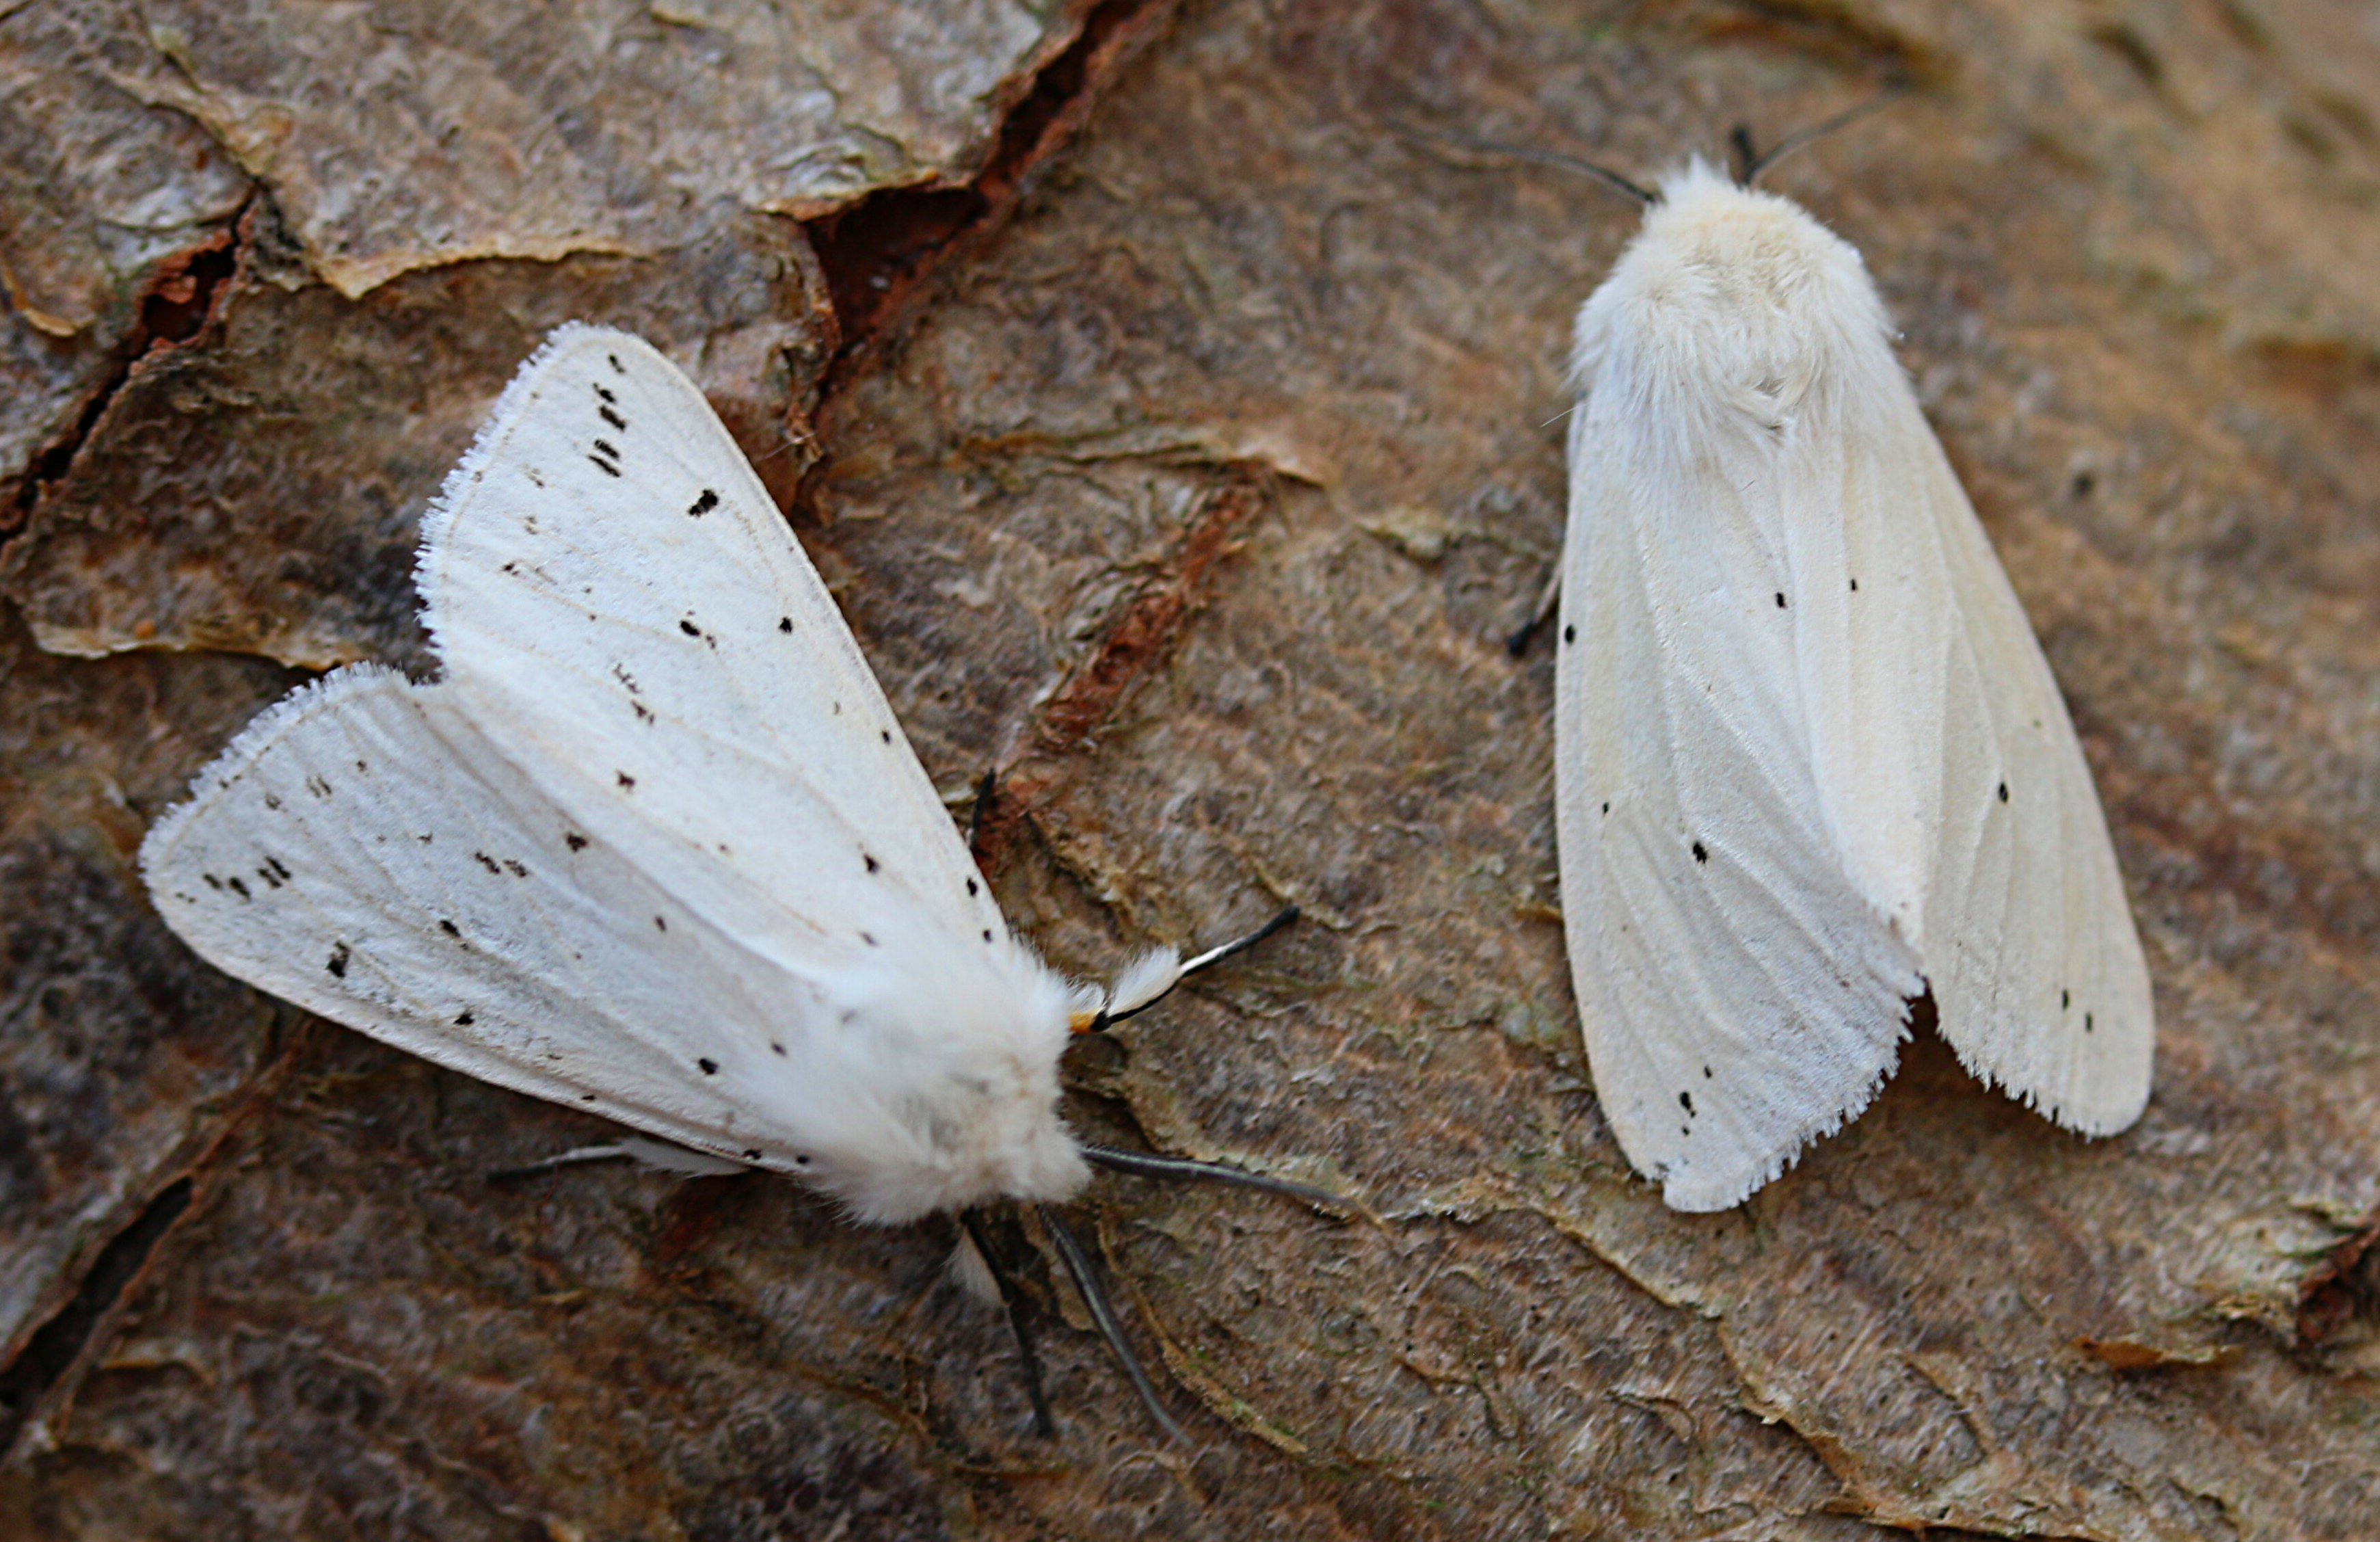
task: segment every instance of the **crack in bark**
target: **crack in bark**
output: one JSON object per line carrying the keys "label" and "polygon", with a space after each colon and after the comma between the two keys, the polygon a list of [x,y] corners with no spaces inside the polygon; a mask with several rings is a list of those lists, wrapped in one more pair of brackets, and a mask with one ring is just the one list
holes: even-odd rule
{"label": "crack in bark", "polygon": [[0,1371],[0,1457],[7,1453],[49,1393],[65,1378],[113,1308],[140,1274],[158,1242],[189,1207],[194,1185],[187,1174],[165,1185],[129,1224],[121,1229],[102,1249],[73,1296],[33,1333],[18,1354]]}
{"label": "crack in bark", "polygon": [[821,401],[832,398],[848,380],[853,362],[880,334],[929,274],[998,228],[1015,207],[1028,176],[1073,137],[1123,64],[1169,22],[1178,0],[1105,0],[1088,9],[1073,42],[1039,69],[1004,117],[983,165],[969,183],[882,188],[805,226],[826,276],[837,327],[836,354],[821,389]]}
{"label": "crack in bark", "polygon": [[1157,572],[1119,612],[1094,648],[1031,713],[1017,735],[1026,751],[1002,776],[997,801],[982,823],[979,850],[987,872],[995,868],[1022,820],[1032,820],[1063,783],[1060,761],[1083,748],[1115,715],[1135,688],[1172,651],[1193,614],[1212,598],[1217,566],[1238,549],[1237,536],[1273,502],[1275,474],[1260,463],[1236,460],[1223,465],[1221,482],[1205,499],[1174,548],[1160,564]]}
{"label": "crack in bark", "polygon": [[218,301],[251,243],[249,223],[257,204],[252,194],[225,224],[199,243],[160,262],[142,289],[137,317],[118,347],[116,362],[85,403],[72,428],[34,457],[24,472],[0,534],[0,546],[22,530],[43,492],[66,477],[104,413],[154,351],[187,344],[212,317]]}

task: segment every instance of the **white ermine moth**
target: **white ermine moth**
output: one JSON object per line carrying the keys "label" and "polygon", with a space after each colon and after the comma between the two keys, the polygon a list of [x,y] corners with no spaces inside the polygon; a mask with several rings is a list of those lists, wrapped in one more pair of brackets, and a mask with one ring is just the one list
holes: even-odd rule
{"label": "white ermine moth", "polygon": [[[453,1070],[597,1114],[714,1160],[795,1175],[866,1222],[892,1224],[1003,1200],[1046,1204],[1073,1197],[1096,1162],[1133,1172],[1225,1179],[1330,1203],[1316,1191],[1225,1168],[1078,1142],[1060,1119],[1059,1058],[1071,1034],[1126,1016],[1253,938],[1184,964],[1167,950],[1132,965],[1112,994],[1069,982],[1013,935],[826,589],[746,459],[692,382],[637,336],[576,324],[561,327],[521,369],[424,520],[416,577],[443,677],[427,685],[374,664],[340,669],[260,714],[148,834],[140,860],[159,912],[202,957],[270,992]],[[565,1155],[637,1154],[686,1170],[662,1147],[633,1141]]]}
{"label": "white ermine moth", "polygon": [[1558,846],[1568,948],[1599,1102],[1627,1157],[1681,1210],[1733,1207],[1869,1103],[1895,1065],[1916,1003],[1930,993],[1941,1033],[1967,1068],[2076,1132],[2108,1135],[2136,1120],[2148,1094],[2155,1025],[2145,965],[2093,782],[2058,688],[2017,599],[1890,346],[1890,322],[1858,253],[1800,207],[1694,162],[1662,180],[1636,235],[1576,318],[1567,533],[1561,563],[1556,709]]}

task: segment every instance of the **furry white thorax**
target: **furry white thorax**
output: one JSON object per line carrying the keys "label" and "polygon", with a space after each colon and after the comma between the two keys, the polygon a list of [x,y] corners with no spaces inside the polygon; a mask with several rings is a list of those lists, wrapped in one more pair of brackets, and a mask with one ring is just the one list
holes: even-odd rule
{"label": "furry white thorax", "polygon": [[808,1162],[802,1175],[865,1221],[891,1225],[998,1199],[1056,1201],[1071,1198],[1087,1180],[1089,1171],[1058,1114],[1058,1062],[1070,1037],[1068,1022],[1078,990],[1011,938],[987,950],[887,937],[881,963],[856,967],[829,982],[832,1026],[808,1047],[808,1076],[800,1082],[788,1061],[783,1080],[750,1089],[754,1102],[782,1110],[783,1128],[800,1131]]}
{"label": "furry white thorax", "polygon": [[1595,395],[1606,417],[1665,435],[1682,459],[1709,432],[1714,409],[1747,412],[1786,431],[1815,391],[1855,396],[1892,383],[1897,371],[1888,350],[1889,323],[1858,251],[1786,198],[1739,186],[1698,157],[1660,181],[1660,200],[1647,209],[1643,226],[1578,314],[1572,373],[1580,395]]}

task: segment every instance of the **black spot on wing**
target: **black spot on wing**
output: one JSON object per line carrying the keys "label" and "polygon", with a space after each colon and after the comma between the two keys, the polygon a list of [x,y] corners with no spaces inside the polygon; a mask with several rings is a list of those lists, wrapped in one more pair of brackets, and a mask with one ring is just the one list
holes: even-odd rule
{"label": "black spot on wing", "polygon": [[979,884],[978,879],[970,878],[965,880],[966,891],[971,897],[978,895],[979,892]]}
{"label": "black spot on wing", "polygon": [[332,795],[333,790],[331,784],[318,774],[310,774],[305,784],[308,790],[319,798],[327,799]]}
{"label": "black spot on wing", "polygon": [[613,353],[607,353],[606,358],[613,370],[617,373],[625,375],[626,372],[617,355]]}
{"label": "black spot on wing", "polygon": [[2007,783],[2003,781],[1998,784],[1998,801],[2004,804],[2010,800],[2010,791]]}
{"label": "black spot on wing", "polygon": [[566,832],[565,836],[565,845],[574,852],[584,849],[589,844],[588,838],[576,832]]}
{"label": "black spot on wing", "polygon": [[706,488],[686,511],[690,517],[699,517],[718,506],[720,500],[715,491]]}
{"label": "black spot on wing", "polygon": [[350,962],[351,954],[349,948],[343,941],[335,943],[325,967],[334,977],[344,978]]}
{"label": "black spot on wing", "polygon": [[449,918],[441,918],[438,922],[439,928],[448,935],[459,939],[461,934],[457,926]]}
{"label": "black spot on wing", "polygon": [[697,1063],[704,1075],[716,1075],[719,1069],[718,1062],[707,1057],[698,1059]]}
{"label": "black spot on wing", "polygon": [[1701,841],[1696,841],[1692,844],[1692,849],[1694,858],[1698,864],[1706,864],[1708,860],[1708,852],[1706,847]]}
{"label": "black spot on wing", "polygon": [[624,771],[615,771],[618,785],[624,790],[633,790],[636,784],[636,778]]}
{"label": "black spot on wing", "polygon": [[874,874],[880,870],[880,863],[873,856],[862,853],[866,871],[870,874]]}
{"label": "black spot on wing", "polygon": [[657,914],[653,918],[654,925],[658,930],[665,933],[667,929],[665,919]]}
{"label": "black spot on wing", "polygon": [[467,1026],[474,1025],[475,1020],[474,1013],[467,1009],[456,1015],[454,1021],[455,1025]]}
{"label": "black spot on wing", "polygon": [[700,637],[703,633],[689,620],[683,619],[677,624],[682,633],[690,637]]}
{"label": "black spot on wing", "polygon": [[1565,644],[1574,643],[1576,639],[1576,628],[1574,625],[1567,624],[1563,627],[1562,639]]}
{"label": "black spot on wing", "polygon": [[593,392],[603,403],[613,404],[619,400],[613,392],[600,382],[591,382]]}
{"label": "black spot on wing", "polygon": [[474,859],[492,875],[501,875],[502,869],[497,861],[484,852],[475,851],[472,855]]}
{"label": "black spot on wing", "polygon": [[1679,1094],[1679,1100],[1682,1109],[1690,1115],[1694,1112],[1690,1091],[1682,1090]]}
{"label": "black spot on wing", "polygon": [[236,892],[245,901],[252,898],[250,892],[241,878],[234,876],[225,880],[225,886]]}
{"label": "black spot on wing", "polygon": [[276,794],[268,792],[263,796],[264,807],[272,810],[279,810],[282,807],[282,801]]}
{"label": "black spot on wing", "polygon": [[771,1042],[771,1047],[772,1052],[781,1057],[786,1056],[787,1052],[783,1043],[779,1042]]}
{"label": "black spot on wing", "polygon": [[614,465],[590,454],[587,458],[601,470],[616,479],[621,477],[622,473]]}
{"label": "black spot on wing", "polygon": [[626,421],[610,405],[599,407],[599,416],[609,425],[615,430],[624,431],[627,426]]}
{"label": "black spot on wing", "polygon": [[790,617],[781,617],[777,629],[782,633],[790,634],[793,630],[793,625]]}
{"label": "black spot on wing", "polygon": [[1783,609],[1788,607],[1786,596],[1779,590],[1774,596],[1777,608]]}

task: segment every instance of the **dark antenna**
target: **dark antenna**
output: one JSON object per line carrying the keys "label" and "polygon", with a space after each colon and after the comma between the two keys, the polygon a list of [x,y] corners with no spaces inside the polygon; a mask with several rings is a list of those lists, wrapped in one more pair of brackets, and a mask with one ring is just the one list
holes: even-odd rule
{"label": "dark antenna", "polygon": [[1033,1412],[1036,1436],[1045,1439],[1055,1438],[1058,1430],[1046,1395],[1041,1364],[1026,1313],[1021,1290],[1000,1262],[978,1210],[971,1208],[960,1212],[960,1220],[967,1237],[991,1276],[1000,1293],[1013,1336],[1019,1349],[1023,1371]]}
{"label": "dark antenna", "polygon": [[1124,1334],[1086,1250],[1052,1207],[1039,1204],[1035,1208],[1053,1242],[1096,1325],[1154,1421],[1177,1443],[1191,1444],[1188,1435],[1160,1402],[1155,1388]]}
{"label": "dark antenna", "polygon": [[1758,176],[1789,153],[1865,115],[1894,103],[1906,89],[1905,85],[1895,82],[1874,96],[1812,127],[1788,135],[1766,152],[1756,152],[1749,126],[1738,124],[1729,137],[1738,158],[1738,182],[1741,187],[1753,188]]}
{"label": "dark antenna", "polygon": [[1082,1032],[1099,1032],[1158,1003],[1192,975],[1212,967],[1253,947],[1298,919],[1301,914],[1300,907],[1293,904],[1285,906],[1255,930],[1199,954],[1183,963],[1173,983],[1150,999],[1118,1012],[1100,1011],[1081,1027]]}
{"label": "dark antenna", "polygon": [[1658,200],[1657,195],[1614,171],[1581,158],[1445,131],[1427,129],[1398,123],[1392,126],[1409,136],[1429,140],[1468,151],[1501,155],[1585,175],[1629,197],[1642,206],[1649,206]]}

